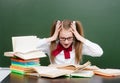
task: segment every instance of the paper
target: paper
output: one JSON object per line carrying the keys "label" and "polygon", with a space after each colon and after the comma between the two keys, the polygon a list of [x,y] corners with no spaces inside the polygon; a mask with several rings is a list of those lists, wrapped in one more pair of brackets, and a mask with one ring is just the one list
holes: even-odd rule
{"label": "paper", "polygon": [[13,53],[14,52],[20,52],[25,53],[31,51],[37,50],[36,47],[37,46],[38,38],[35,36],[18,36],[16,37],[12,37]]}
{"label": "paper", "polygon": [[10,73],[11,72],[9,68],[4,68],[0,67],[0,83],[7,77]]}

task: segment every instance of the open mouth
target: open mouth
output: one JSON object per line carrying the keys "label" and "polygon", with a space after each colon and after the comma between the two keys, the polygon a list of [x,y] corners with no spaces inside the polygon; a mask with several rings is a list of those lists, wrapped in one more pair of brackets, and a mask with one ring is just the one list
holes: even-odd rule
{"label": "open mouth", "polygon": [[64,44],[64,47],[69,47],[69,44]]}

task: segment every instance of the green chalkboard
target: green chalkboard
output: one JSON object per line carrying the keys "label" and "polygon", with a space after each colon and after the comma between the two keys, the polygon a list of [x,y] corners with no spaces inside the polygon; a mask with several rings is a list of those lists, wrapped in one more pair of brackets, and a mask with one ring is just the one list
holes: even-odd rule
{"label": "green chalkboard", "polygon": [[[4,52],[6,51],[10,51],[12,50],[12,46],[11,37],[14,36],[35,35],[42,38],[44,37],[48,37],[50,29],[52,22],[59,19],[60,20],[69,19],[74,20],[78,20],[82,22],[84,29],[85,37],[90,40],[97,43],[103,48],[104,52],[103,56],[98,58],[88,56],[84,56],[83,58],[83,62],[87,61],[88,60],[92,62],[92,64],[105,68],[108,67],[116,68],[120,68],[119,62],[120,56],[120,51],[119,53],[120,47],[120,37],[119,39],[120,31],[120,4],[119,6],[120,0],[50,0],[4,0],[0,0],[0,66],[9,66],[10,64],[10,59],[6,57],[4,57]],[[44,65],[50,64],[48,58],[43,58],[45,59],[41,59],[41,64]]]}

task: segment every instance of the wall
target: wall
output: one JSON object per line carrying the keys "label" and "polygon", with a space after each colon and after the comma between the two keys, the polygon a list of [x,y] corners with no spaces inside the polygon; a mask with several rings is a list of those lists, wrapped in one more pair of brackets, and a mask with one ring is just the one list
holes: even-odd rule
{"label": "wall", "polygon": [[[103,56],[98,58],[99,57],[94,58],[89,56],[84,56],[83,58],[83,62],[90,60],[93,64],[104,68],[109,67],[116,68],[120,68],[119,63],[120,54],[119,49],[120,49],[119,45],[120,39],[119,37],[120,33],[120,27],[119,29],[120,23],[120,4],[119,6],[120,0],[50,0],[4,0],[0,0],[0,66],[9,66],[10,64],[10,59],[6,57],[4,57],[4,52],[7,51],[12,51],[12,47],[11,38],[13,36],[32,35],[36,35],[41,38],[50,36],[49,35],[49,31],[51,25],[54,20],[72,19],[70,20],[80,20],[82,23],[84,28],[85,36],[88,39],[97,43],[103,48],[104,52]],[[45,59],[41,59],[41,64],[45,65],[49,64],[48,58],[43,58]]]}

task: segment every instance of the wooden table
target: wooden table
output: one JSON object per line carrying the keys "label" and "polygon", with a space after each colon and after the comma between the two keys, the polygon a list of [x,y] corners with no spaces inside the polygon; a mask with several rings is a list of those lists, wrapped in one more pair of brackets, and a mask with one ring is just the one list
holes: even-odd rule
{"label": "wooden table", "polygon": [[48,78],[44,78],[32,76],[26,76],[13,73],[11,73],[8,77],[4,79],[2,83],[120,83],[120,77],[105,77],[96,75],[90,78],[69,78],[61,77],[52,79]]}

